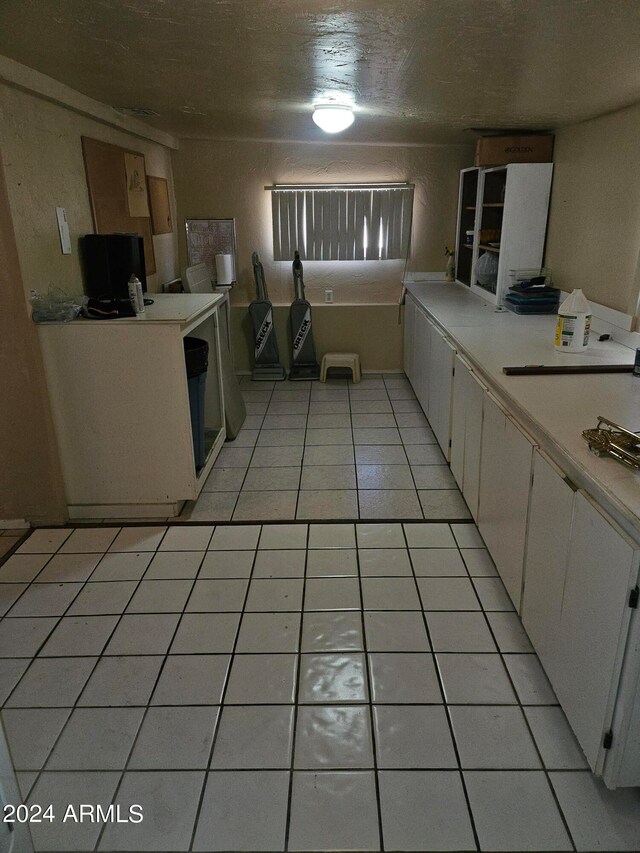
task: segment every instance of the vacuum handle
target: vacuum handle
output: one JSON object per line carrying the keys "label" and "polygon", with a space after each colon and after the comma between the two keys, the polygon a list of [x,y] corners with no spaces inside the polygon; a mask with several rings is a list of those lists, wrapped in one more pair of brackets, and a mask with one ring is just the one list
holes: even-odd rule
{"label": "vacuum handle", "polygon": [[299,253],[296,249],[292,266],[295,293],[297,300],[305,300],[303,274],[303,267]]}
{"label": "vacuum handle", "polygon": [[257,299],[263,301],[269,300],[263,266],[259,259],[258,253],[254,251],[252,254],[252,262],[256,287],[256,291]]}

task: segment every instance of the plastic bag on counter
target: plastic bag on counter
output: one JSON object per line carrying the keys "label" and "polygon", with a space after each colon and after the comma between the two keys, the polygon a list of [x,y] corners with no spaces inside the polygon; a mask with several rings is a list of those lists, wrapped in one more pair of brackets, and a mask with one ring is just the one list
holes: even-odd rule
{"label": "plastic bag on counter", "polygon": [[479,257],[476,264],[475,271],[476,278],[481,285],[488,286],[495,285],[497,281],[498,269],[498,256],[494,253],[486,252]]}
{"label": "plastic bag on counter", "polygon": [[69,322],[77,318],[86,298],[82,296],[72,295],[67,293],[57,286],[50,285],[46,293],[40,294],[33,290],[31,291],[32,319],[35,323],[58,322]]}

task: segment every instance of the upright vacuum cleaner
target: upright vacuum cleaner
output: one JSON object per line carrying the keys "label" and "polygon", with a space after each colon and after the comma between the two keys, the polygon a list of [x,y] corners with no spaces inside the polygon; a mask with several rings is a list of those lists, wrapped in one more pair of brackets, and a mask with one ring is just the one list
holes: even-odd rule
{"label": "upright vacuum cleaner", "polygon": [[268,296],[263,267],[257,252],[253,252],[252,261],[256,286],[256,300],[249,305],[249,312],[253,325],[255,345],[254,350],[254,368],[252,372],[252,380],[283,380],[287,377],[285,371],[280,363],[279,354],[273,318],[273,308]]}
{"label": "upright vacuum cleaner", "polygon": [[291,366],[289,380],[315,380],[320,378],[320,367],[316,360],[316,354],[313,340],[311,314],[311,304],[305,299],[303,275],[303,266],[297,250],[292,267],[295,293],[295,298],[291,305],[289,315],[292,340],[292,353]]}

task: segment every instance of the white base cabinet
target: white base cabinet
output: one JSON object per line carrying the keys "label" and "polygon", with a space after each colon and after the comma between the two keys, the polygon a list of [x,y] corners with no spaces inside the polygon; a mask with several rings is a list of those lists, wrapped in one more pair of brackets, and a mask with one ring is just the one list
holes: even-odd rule
{"label": "white base cabinet", "polygon": [[[599,774],[603,772],[608,749],[617,748],[616,736],[611,727],[632,610],[629,606],[630,593],[637,584],[640,550],[583,492],[578,492],[576,496],[557,645],[557,656],[554,688],[592,769]],[[611,742],[608,746],[608,734],[611,729]]]}
{"label": "white base cabinet", "polygon": [[424,412],[428,417],[429,399],[429,392],[431,344],[433,325],[422,311],[416,308],[415,327],[415,341],[412,384],[417,398]]}
{"label": "white base cabinet", "polygon": [[450,466],[504,583],[592,770],[611,788],[640,785],[640,616],[637,604],[640,567],[640,544],[627,535],[593,499],[569,480],[553,459],[543,452],[490,389],[462,353],[455,354],[454,344],[428,317],[425,309],[408,295],[406,316],[405,369],[445,454],[451,439]]}
{"label": "white base cabinet", "polygon": [[532,462],[534,443],[519,427],[490,393],[485,393],[483,405],[483,421],[481,450],[478,525],[482,536],[492,556],[499,574],[516,609],[520,612],[522,589],[524,556]]}
{"label": "white base cabinet", "polygon": [[437,440],[446,458],[450,459],[451,415],[452,407],[453,379],[456,351],[450,341],[433,325],[431,332],[431,341],[428,398],[428,418]]}
{"label": "white base cabinet", "polygon": [[[226,438],[217,310],[221,295],[182,294],[154,294],[154,305],[147,307],[144,317],[112,320],[78,320],[65,324],[43,324],[38,326],[56,435],[61,460],[69,517],[75,519],[166,517],[178,514],[185,500],[196,500]],[[210,362],[207,371],[204,412],[206,462],[202,468],[196,471],[183,340],[188,335],[208,341]]]}
{"label": "white base cabinet", "polygon": [[454,362],[456,351],[452,344],[427,317],[423,310],[419,308],[411,297],[407,296],[405,304],[404,359],[405,372],[412,385],[417,398],[431,426],[445,457],[449,459]]}
{"label": "white base cabinet", "polygon": [[611,787],[640,784],[639,681],[638,662],[640,639],[636,610],[631,606],[637,582],[640,549],[583,491],[577,491],[552,461],[536,450],[529,512],[522,621],[590,766]]}
{"label": "white base cabinet", "polygon": [[536,450],[534,454],[533,477],[529,508],[522,615],[523,624],[546,672],[553,684],[557,683],[562,665],[559,653],[559,634],[576,489],[564,476],[558,467],[542,451]]}

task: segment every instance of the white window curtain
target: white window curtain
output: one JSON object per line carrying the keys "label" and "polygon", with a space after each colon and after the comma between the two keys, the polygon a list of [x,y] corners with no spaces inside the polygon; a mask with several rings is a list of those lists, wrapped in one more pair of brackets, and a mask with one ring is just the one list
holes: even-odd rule
{"label": "white window curtain", "polygon": [[273,249],[275,261],[292,260],[297,249],[302,259],[319,261],[404,259],[408,251],[411,228],[414,185],[406,184],[278,185],[264,188],[272,192]]}

